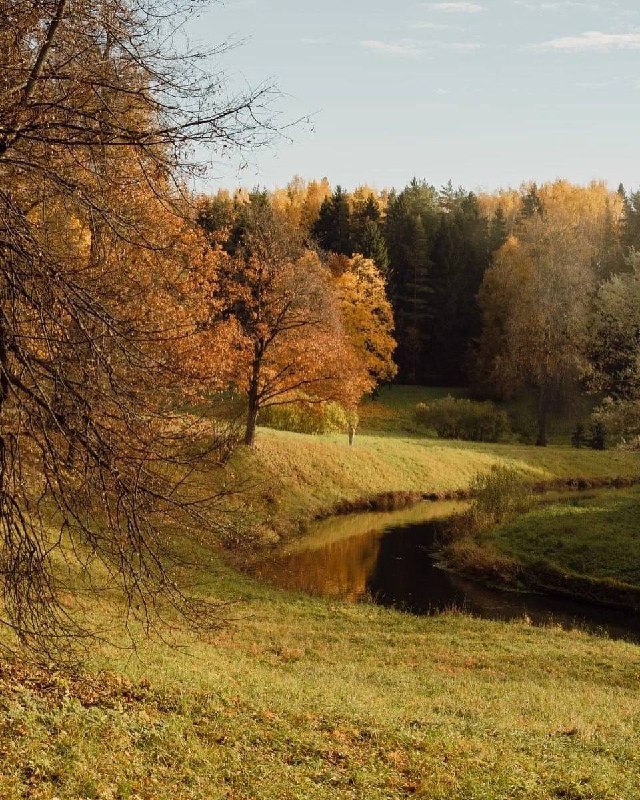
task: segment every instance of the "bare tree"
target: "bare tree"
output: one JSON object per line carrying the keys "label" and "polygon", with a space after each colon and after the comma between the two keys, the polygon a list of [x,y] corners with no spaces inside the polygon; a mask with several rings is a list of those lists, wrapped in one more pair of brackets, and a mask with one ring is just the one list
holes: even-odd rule
{"label": "bare tree", "polygon": [[210,145],[217,154],[263,142],[270,134],[269,123],[259,119],[271,92],[265,87],[233,98],[220,77],[205,70],[212,53],[181,52],[174,44],[193,4],[179,0],[0,0],[0,588],[4,600],[0,620],[26,644],[41,649],[89,634],[60,601],[61,593],[78,582],[77,572],[90,582],[92,560],[105,565],[111,583],[123,587],[129,611],[147,620],[159,596],[189,614],[199,609],[181,593],[167,567],[164,532],[195,514],[203,526],[211,505],[194,480],[207,431],[192,421],[170,412],[180,388],[179,357],[194,329],[185,307],[191,265],[185,250],[189,233],[179,217],[185,173],[194,167],[193,146]]}

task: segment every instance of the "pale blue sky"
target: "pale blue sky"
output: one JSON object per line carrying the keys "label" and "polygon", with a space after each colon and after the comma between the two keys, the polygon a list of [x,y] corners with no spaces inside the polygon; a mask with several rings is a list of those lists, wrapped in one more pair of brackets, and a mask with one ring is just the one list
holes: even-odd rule
{"label": "pale blue sky", "polygon": [[281,140],[269,149],[251,155],[248,169],[218,168],[208,187],[242,185],[284,185],[295,173],[309,178],[326,177],[349,188],[366,181],[378,187],[403,186],[414,174],[438,185],[449,180],[473,189],[515,186],[528,179],[543,181],[561,176],[580,182],[603,177],[615,188],[622,179],[628,187],[640,186],[640,3],[636,0],[471,0],[460,2],[397,0],[229,0],[211,7],[192,28],[196,41],[214,43],[230,36],[246,41],[223,59],[225,70],[236,85],[273,79],[284,95],[276,102],[284,120],[312,114],[312,126],[301,125],[292,132],[293,142]]}

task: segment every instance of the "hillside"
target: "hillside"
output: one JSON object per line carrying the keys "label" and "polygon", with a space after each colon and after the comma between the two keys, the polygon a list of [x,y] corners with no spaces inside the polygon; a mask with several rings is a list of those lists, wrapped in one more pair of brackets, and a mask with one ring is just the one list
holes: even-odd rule
{"label": "hillside", "polygon": [[251,487],[251,502],[257,519],[265,521],[272,533],[284,534],[315,515],[327,513],[341,501],[355,501],[387,492],[444,493],[466,489],[476,472],[489,469],[492,464],[505,464],[519,470],[527,480],[536,483],[568,478],[601,479],[638,476],[640,460],[638,453],[613,450],[604,451],[576,450],[566,446],[539,448],[516,444],[481,444],[430,439],[421,437],[357,435],[354,447],[349,448],[346,435],[308,436],[300,434],[260,429],[255,453],[244,449],[236,455],[230,470],[237,476],[246,476]]}
{"label": "hillside", "polygon": [[[196,585],[204,598],[221,601],[219,631],[200,636],[187,633],[169,612],[168,642],[141,640],[135,654],[97,643],[78,674],[5,662],[0,665],[0,796],[4,799],[113,800],[297,800],[347,798],[378,800],[405,797],[477,800],[634,799],[640,779],[640,701],[637,690],[637,646],[576,632],[478,620],[455,613],[421,618],[378,607],[293,595],[263,585],[227,567],[214,550],[202,550]],[[441,491],[465,487],[476,470],[497,462],[514,464],[532,479],[573,476],[612,476],[637,473],[638,455],[496,445],[486,446],[361,435],[352,449],[343,437],[311,437],[260,430],[256,452],[239,451],[230,469],[251,479],[253,512],[272,531],[299,532],[302,523],[337,502],[389,490]],[[91,612],[97,624],[114,625],[104,604]],[[125,641],[117,628],[110,627],[111,642]]]}

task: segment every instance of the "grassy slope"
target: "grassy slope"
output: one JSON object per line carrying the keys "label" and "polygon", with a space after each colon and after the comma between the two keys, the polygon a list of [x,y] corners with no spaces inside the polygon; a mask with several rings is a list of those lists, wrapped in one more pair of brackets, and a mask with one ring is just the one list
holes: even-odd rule
{"label": "grassy slope", "polygon": [[354,500],[388,491],[440,492],[467,488],[474,474],[496,463],[510,464],[533,481],[550,480],[554,478],[600,478],[638,475],[640,471],[640,454],[627,452],[579,450],[558,446],[539,448],[515,444],[481,444],[432,440],[423,438],[359,435],[353,448],[348,447],[346,436],[313,437],[263,429],[259,433],[256,454],[241,453],[235,463],[235,471],[242,475],[252,474],[253,502],[261,517],[268,513],[270,527],[286,531],[290,521],[303,520],[332,508],[339,500]]}
{"label": "grassy slope", "polygon": [[516,558],[525,565],[543,560],[560,570],[575,575],[604,580],[613,580],[640,587],[640,490],[634,488],[613,493],[603,493],[544,506],[486,534],[486,541],[501,552]]}
{"label": "grassy slope", "polygon": [[0,703],[0,797],[6,800],[21,798],[139,798],[143,800],[366,798],[370,800],[400,797],[531,800],[546,798],[636,799],[640,776],[640,707],[637,647],[559,630],[477,621],[454,615],[420,619],[372,606],[355,606],[282,594],[227,572],[207,577],[209,593],[243,600],[235,610],[236,622],[208,642],[194,643],[188,655],[149,644],[140,652],[141,660],[103,659],[107,667],[128,673],[134,685],[112,677],[70,683],[66,679],[32,673],[28,682],[5,675]]}
{"label": "grassy slope", "polygon": [[[191,643],[187,653],[148,642],[133,661],[114,651],[93,652],[88,676],[77,681],[31,670],[26,676],[0,670],[0,796],[4,798],[140,800],[363,798],[464,798],[470,800],[565,798],[603,800],[636,799],[640,776],[640,704],[637,647],[581,634],[467,619],[456,614],[420,619],[377,607],[288,595],[240,576],[211,555],[211,568],[201,576],[201,590],[208,596],[239,601],[224,612],[235,619],[217,635]],[[426,491],[464,486],[476,469],[498,460],[513,460],[534,476],[628,474],[637,472],[638,456],[505,446],[472,445],[362,436],[351,450],[342,437],[310,438],[261,430],[257,454],[239,453],[234,469],[253,478],[253,501],[259,515],[302,520],[340,500],[396,488]],[[94,676],[100,666],[128,677]]]}

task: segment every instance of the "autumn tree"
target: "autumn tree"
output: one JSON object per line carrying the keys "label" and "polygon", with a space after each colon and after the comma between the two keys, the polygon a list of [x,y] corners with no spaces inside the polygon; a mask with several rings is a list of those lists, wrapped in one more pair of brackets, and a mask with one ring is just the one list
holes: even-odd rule
{"label": "autumn tree", "polygon": [[258,416],[261,409],[293,402],[319,403],[338,401],[351,408],[373,383],[364,364],[360,363],[343,326],[338,299],[331,285],[330,274],[317,255],[305,247],[301,234],[269,206],[254,203],[248,205],[245,218],[246,225],[239,246],[220,268],[214,302],[221,306],[212,319],[212,328],[232,322],[238,325],[239,336],[235,346],[239,354],[237,374],[233,382],[247,397],[247,413],[244,442],[250,446],[254,444]]}
{"label": "autumn tree", "polygon": [[340,304],[340,310],[344,328],[359,362],[366,370],[373,385],[392,380],[398,371],[392,358],[397,344],[393,336],[394,324],[392,308],[387,296],[385,280],[374,261],[358,254],[351,258],[334,256],[329,259],[329,266],[334,277],[334,283]]}
{"label": "autumn tree", "polygon": [[596,263],[601,247],[611,195],[601,183],[582,188],[559,181],[540,188],[532,187],[523,198],[523,211],[511,237],[498,252],[493,266],[487,271],[480,293],[480,301],[483,314],[483,330],[478,369],[486,383],[502,396],[512,396],[525,387],[532,387],[537,395],[537,445],[547,444],[549,414],[554,400],[570,385],[585,374],[590,304],[596,284]]}
{"label": "autumn tree", "polygon": [[182,183],[195,142],[222,150],[250,145],[266,131],[258,116],[266,90],[230,97],[217,75],[207,75],[198,54],[172,50],[172,38],[192,4],[169,0],[13,0],[3,3],[0,24],[0,584],[3,622],[26,643],[41,649],[88,633],[60,602],[60,591],[67,587],[55,560],[75,552],[73,566],[88,575],[93,560],[105,565],[111,584],[123,587],[131,613],[147,620],[159,594],[184,611],[192,608],[167,571],[161,529],[199,506],[186,481],[194,467],[193,422],[170,412],[189,373],[188,348],[201,335],[190,290],[201,259],[208,260],[211,252],[184,220]]}
{"label": "autumn tree", "polygon": [[327,179],[307,181],[296,175],[284,189],[275,189],[271,195],[271,203],[274,208],[288,219],[290,223],[301,230],[305,237],[308,237],[319,216],[322,204],[331,194],[331,188]]}
{"label": "autumn tree", "polygon": [[640,400],[640,252],[632,251],[628,259],[628,271],[613,276],[599,287],[594,304],[594,311],[590,326],[589,355],[593,371],[591,378],[592,387],[616,400]]}

